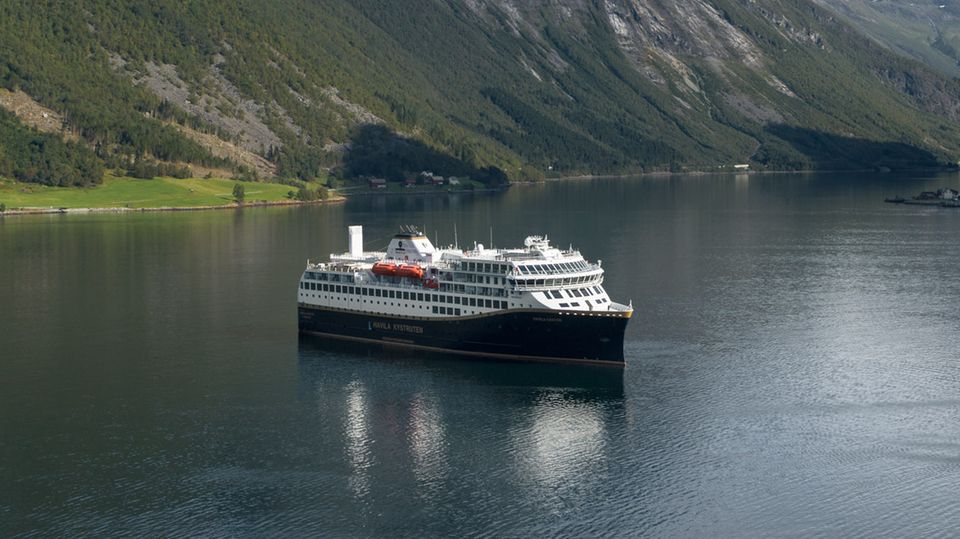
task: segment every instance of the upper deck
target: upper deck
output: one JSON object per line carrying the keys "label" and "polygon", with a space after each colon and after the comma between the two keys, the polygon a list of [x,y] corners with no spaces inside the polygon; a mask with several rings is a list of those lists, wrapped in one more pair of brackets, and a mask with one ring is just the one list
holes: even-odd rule
{"label": "upper deck", "polygon": [[[551,247],[547,239],[535,236],[528,237],[523,248],[505,249],[489,249],[478,243],[469,251],[454,246],[438,249],[424,236],[413,231],[396,235],[386,251],[362,251],[362,241],[355,241],[351,231],[351,252],[330,255],[329,262],[313,263],[309,262],[301,280],[301,290],[320,290],[340,295],[342,289],[359,290],[361,305],[369,301],[376,307],[382,299],[364,300],[368,286],[373,298],[420,297],[423,291],[427,302],[447,300],[466,309],[465,314],[483,313],[489,309],[538,308],[599,312],[625,310],[630,308],[611,302],[602,285],[604,272],[599,262],[595,264],[586,261],[579,251],[572,248],[564,250]],[[320,295],[318,299],[339,301],[339,295]],[[419,310],[420,304],[409,304]]]}
{"label": "upper deck", "polygon": [[330,263],[309,264],[308,270],[364,274],[364,278],[402,285],[401,280],[369,274],[374,264],[381,262],[393,262],[419,266],[443,288],[461,283],[493,285],[498,288],[519,291],[552,290],[583,285],[596,285],[602,283],[603,271],[600,264],[587,263],[579,251],[573,249],[563,250],[551,247],[548,239],[537,236],[528,237],[522,249],[487,249],[480,243],[470,250],[463,250],[452,246],[436,250],[425,236],[405,235],[394,239],[386,252],[377,251],[330,254]]}

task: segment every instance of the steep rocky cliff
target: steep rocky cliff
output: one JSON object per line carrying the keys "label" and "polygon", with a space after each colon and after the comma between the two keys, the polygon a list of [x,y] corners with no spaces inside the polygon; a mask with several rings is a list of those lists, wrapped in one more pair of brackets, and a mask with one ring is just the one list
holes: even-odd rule
{"label": "steep rocky cliff", "polygon": [[[80,139],[111,167],[135,158],[232,166],[241,164],[262,174],[307,179],[332,172],[346,176],[375,174],[398,178],[422,167],[494,178],[493,165],[514,178],[534,178],[544,174],[706,169],[743,162],[769,168],[925,166],[955,161],[960,145],[960,91],[955,81],[908,57],[837,12],[831,0],[409,0],[404,2],[279,0],[199,1],[185,5],[167,0],[117,3],[90,0],[79,9],[57,3],[13,2],[0,6],[0,85],[29,95],[64,118],[63,132]],[[217,140],[229,142],[231,151],[217,150]]]}

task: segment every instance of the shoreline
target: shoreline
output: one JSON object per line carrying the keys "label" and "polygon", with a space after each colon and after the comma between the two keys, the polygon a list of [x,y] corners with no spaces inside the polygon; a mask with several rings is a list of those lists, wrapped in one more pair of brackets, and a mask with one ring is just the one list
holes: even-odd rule
{"label": "shoreline", "polygon": [[546,177],[543,182],[514,182],[510,185],[524,185],[555,181],[606,179],[617,179],[641,177],[688,176],[733,175],[745,174],[754,175],[808,174],[815,173],[850,173],[854,174],[871,173],[883,174],[900,173],[941,172],[959,171],[956,167],[943,166],[945,167],[921,168],[898,170],[877,170],[876,168],[827,170],[749,170],[687,171],[681,172],[659,171],[636,173],[608,174],[585,174],[566,176]]}
{"label": "shoreline", "polygon": [[241,204],[234,203],[219,205],[144,207],[140,208],[116,207],[58,208],[50,207],[46,208],[34,207],[10,209],[0,213],[0,217],[9,216],[109,213],[179,212],[217,210],[235,210],[250,207],[296,206],[342,203],[353,197],[374,196],[431,196],[457,194],[484,194],[504,192],[509,188],[509,184],[506,188],[486,189],[435,191],[389,192],[367,191],[336,195],[326,200],[306,201],[295,201],[291,200],[252,202]]}
{"label": "shoreline", "polygon": [[[744,174],[753,175],[772,175],[846,172],[856,174],[868,173],[887,174],[895,171],[879,171],[874,169],[827,171],[819,170],[781,171],[754,170],[740,171],[695,171],[679,172],[659,171],[639,173],[613,174],[586,174],[567,176],[546,177],[543,181],[529,182],[513,182],[504,187],[467,190],[463,189],[435,191],[418,190],[404,191],[364,190],[339,194],[326,200],[307,201],[285,200],[250,202],[242,204],[233,203],[217,205],[145,207],[141,208],[113,207],[59,208],[49,207],[32,207],[9,209],[0,213],[0,217],[11,216],[70,214],[115,213],[174,212],[221,210],[234,210],[250,207],[292,206],[342,203],[353,197],[380,196],[432,196],[458,194],[487,194],[505,192],[512,186],[531,186],[550,182],[678,176],[736,175]],[[958,170],[950,167],[915,169],[894,172],[947,172]]]}
{"label": "shoreline", "polygon": [[347,197],[337,195],[326,200],[306,201],[295,201],[291,200],[252,202],[241,204],[234,203],[221,205],[151,207],[138,208],[116,207],[68,208],[27,208],[9,209],[4,212],[0,212],[0,217],[9,216],[45,215],[65,214],[120,213],[171,212],[201,211],[214,210],[233,210],[256,207],[292,206],[330,204],[345,202]]}
{"label": "shoreline", "polygon": [[466,189],[436,191],[420,190],[401,191],[373,190],[366,190],[358,192],[349,192],[342,195],[346,198],[368,196],[423,196],[438,195],[461,194],[484,194],[504,192],[508,190],[511,185],[519,185],[512,183],[502,188],[489,188],[468,190]]}

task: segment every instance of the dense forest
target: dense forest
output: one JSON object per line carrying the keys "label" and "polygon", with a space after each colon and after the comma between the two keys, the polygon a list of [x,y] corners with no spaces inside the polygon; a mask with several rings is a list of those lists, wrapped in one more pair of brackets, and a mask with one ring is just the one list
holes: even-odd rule
{"label": "dense forest", "polygon": [[24,127],[8,112],[0,109],[0,176],[11,177],[24,182],[37,183],[54,186],[87,186],[100,183],[103,176],[103,164],[94,153],[83,145],[64,141],[59,136],[38,133]]}
{"label": "dense forest", "polygon": [[[375,175],[397,180],[426,170],[498,183],[567,174],[707,169],[743,162],[770,169],[936,166],[955,161],[960,142],[958,86],[920,64],[894,55],[808,0],[768,0],[746,4],[732,0],[693,0],[688,14],[674,15],[672,4],[657,1],[586,4],[571,1],[538,7],[506,1],[411,0],[407,2],[278,0],[128,1],[84,0],[77,2],[11,0],[0,5],[0,87],[24,92],[65,119],[62,133],[39,133],[8,114],[0,114],[0,175],[49,185],[97,184],[105,168],[137,175],[185,174],[189,165],[227,169],[238,176],[294,180]],[[234,154],[220,153],[213,139],[236,148]]]}

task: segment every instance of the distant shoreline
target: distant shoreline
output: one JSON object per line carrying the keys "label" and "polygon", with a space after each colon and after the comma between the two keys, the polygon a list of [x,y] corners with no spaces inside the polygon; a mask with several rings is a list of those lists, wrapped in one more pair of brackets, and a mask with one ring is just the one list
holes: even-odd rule
{"label": "distant shoreline", "polygon": [[431,196],[457,194],[486,194],[506,191],[509,186],[501,188],[444,190],[430,191],[419,190],[403,191],[364,190],[340,194],[325,200],[305,201],[290,200],[247,202],[243,204],[233,203],[218,205],[144,207],[135,208],[123,207],[21,207],[0,212],[0,216],[54,215],[61,214],[89,214],[161,212],[179,212],[217,210],[232,210],[256,207],[293,206],[340,203],[344,202],[350,198],[370,196]]}
{"label": "distant shoreline", "polygon": [[432,196],[458,194],[485,194],[505,192],[512,186],[532,186],[549,182],[631,178],[640,177],[702,176],[715,175],[771,175],[825,173],[847,173],[858,174],[867,173],[888,174],[893,173],[946,172],[958,170],[950,167],[939,167],[892,171],[871,169],[830,171],[822,170],[777,171],[757,170],[735,171],[698,171],[676,172],[663,171],[636,173],[612,174],[586,174],[567,176],[547,177],[543,181],[529,182],[513,182],[503,187],[498,188],[431,190],[380,190],[359,188],[348,192],[344,192],[325,200],[306,201],[292,200],[272,200],[247,202],[243,204],[232,203],[213,205],[145,207],[26,207],[10,208],[0,213],[0,217],[11,216],[71,214],[167,212],[180,212],[218,210],[232,210],[248,208],[342,203],[352,197],[386,196]]}
{"label": "distant shoreline", "polygon": [[[738,175],[742,174],[759,175],[806,174],[814,173],[818,174],[855,173],[859,174],[866,173],[888,174],[926,172],[945,172],[958,171],[958,167],[944,166],[942,167],[921,168],[898,170],[877,170],[876,168],[827,170],[753,170],[693,171],[675,172],[661,171],[615,174],[602,174],[596,175],[590,174],[550,177],[545,178],[544,182],[575,180],[608,179],[615,179],[635,177],[691,176],[726,175]],[[534,184],[542,182],[517,182],[514,184]]]}
{"label": "distant shoreline", "polygon": [[233,210],[246,208],[280,206],[294,206],[327,204],[344,202],[347,197],[337,196],[325,200],[305,201],[274,201],[252,202],[241,204],[234,203],[221,205],[150,207],[137,208],[119,207],[84,208],[31,208],[9,209],[4,212],[0,213],[0,217],[5,216],[45,215],[64,214],[120,213],[169,212],[181,212],[215,210]]}
{"label": "distant shoreline", "polygon": [[361,191],[353,191],[342,194],[346,198],[369,196],[423,196],[436,195],[459,194],[478,194],[504,192],[509,189],[510,185],[517,185],[512,183],[505,187],[499,188],[468,189],[446,190],[418,190],[400,191],[374,190],[368,189]]}

